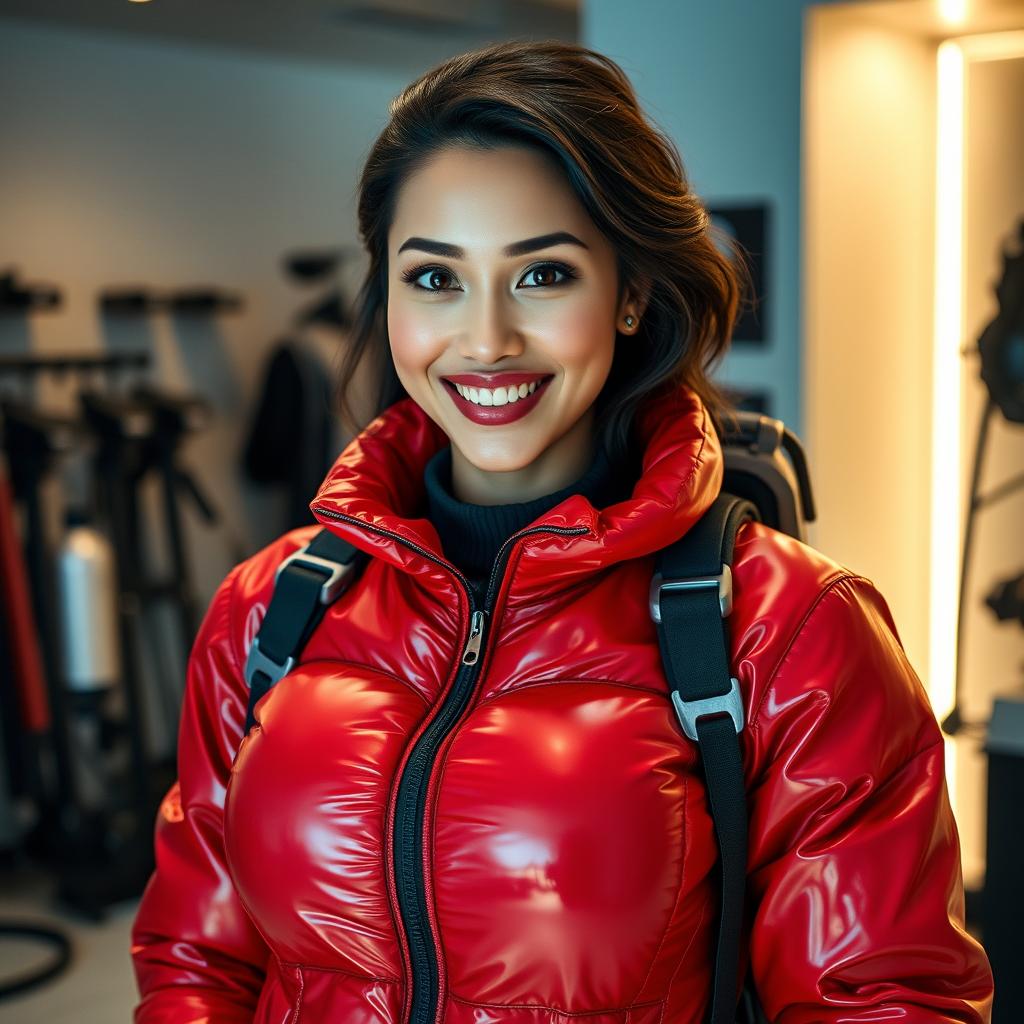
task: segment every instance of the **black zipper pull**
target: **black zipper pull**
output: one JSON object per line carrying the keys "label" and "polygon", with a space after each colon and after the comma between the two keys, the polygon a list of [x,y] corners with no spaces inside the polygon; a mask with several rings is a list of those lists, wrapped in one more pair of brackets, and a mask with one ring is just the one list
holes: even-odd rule
{"label": "black zipper pull", "polygon": [[481,610],[477,610],[472,614],[470,635],[462,656],[462,664],[469,665],[475,664],[479,656],[483,638],[485,621],[485,613]]}

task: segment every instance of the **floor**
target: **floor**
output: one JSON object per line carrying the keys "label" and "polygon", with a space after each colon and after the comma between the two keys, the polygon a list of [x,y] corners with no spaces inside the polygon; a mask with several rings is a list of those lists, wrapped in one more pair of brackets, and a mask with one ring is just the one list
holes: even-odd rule
{"label": "floor", "polygon": [[[64,972],[44,985],[0,1002],[0,1024],[129,1024],[137,997],[130,956],[130,927],[138,904],[136,899],[115,904],[102,923],[91,922],[56,907],[53,895],[54,884],[45,876],[26,869],[0,874],[0,923],[8,921],[54,927],[67,933],[72,943],[72,962]],[[51,948],[25,938],[0,937],[0,985],[51,959]]]}

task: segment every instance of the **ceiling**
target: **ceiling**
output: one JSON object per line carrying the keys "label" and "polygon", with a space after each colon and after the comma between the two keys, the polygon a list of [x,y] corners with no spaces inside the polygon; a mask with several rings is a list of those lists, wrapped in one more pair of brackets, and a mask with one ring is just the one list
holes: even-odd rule
{"label": "ceiling", "polygon": [[[1024,0],[948,0],[944,4],[934,0],[859,0],[855,2],[823,4],[816,5],[818,10],[837,11],[844,10],[877,24],[882,24],[906,33],[926,37],[935,41],[962,35],[1018,29],[1024,20]],[[959,16],[949,16],[954,10]]]}
{"label": "ceiling", "polygon": [[186,43],[217,46],[320,61],[399,68],[421,68],[478,45],[511,38],[577,40],[580,0],[286,0],[152,0],[143,3],[126,0],[0,0],[0,17],[15,17],[58,26],[93,29]]}

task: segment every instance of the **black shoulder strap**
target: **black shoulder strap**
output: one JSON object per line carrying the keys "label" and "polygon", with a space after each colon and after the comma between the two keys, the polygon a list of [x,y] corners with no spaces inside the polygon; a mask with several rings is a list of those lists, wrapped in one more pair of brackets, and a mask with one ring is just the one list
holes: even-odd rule
{"label": "black shoulder strap", "polygon": [[244,672],[249,689],[245,734],[254,723],[254,706],[282,676],[291,670],[304,646],[322,618],[327,608],[356,578],[369,559],[367,554],[324,528],[304,547],[287,557],[278,567],[270,605],[250,648]]}
{"label": "black shoulder strap", "polygon": [[671,698],[684,733],[699,745],[720,854],[722,894],[710,1024],[734,1024],[738,998],[738,957],[746,879],[747,827],[745,791],[739,737],[745,721],[738,680],[730,675],[726,619],[732,608],[731,564],[736,533],[745,518],[761,519],[753,503],[723,492],[703,517],[685,535],[660,553],[650,592],[651,616],[656,621],[664,669],[672,691]]}

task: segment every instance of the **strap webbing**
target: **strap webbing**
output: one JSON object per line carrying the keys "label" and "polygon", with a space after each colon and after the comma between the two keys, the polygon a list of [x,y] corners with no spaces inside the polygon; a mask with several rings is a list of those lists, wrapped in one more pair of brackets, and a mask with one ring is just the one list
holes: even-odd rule
{"label": "strap webbing", "polygon": [[331,598],[336,599],[369,560],[366,554],[324,527],[305,548],[283,563],[276,580],[270,604],[250,651],[250,665],[254,666],[247,672],[250,688],[245,729],[246,734],[255,722],[254,709],[258,702],[290,667],[290,659],[296,659],[323,617],[330,603],[323,600],[323,590],[332,570],[302,557],[308,556],[341,566],[350,566],[345,583]]}
{"label": "strap webbing", "polygon": [[[697,719],[696,731],[720,856],[721,898],[710,1024],[733,1024],[737,1008],[739,947],[746,880],[747,836],[746,801],[739,735],[732,718],[723,713]],[[729,666],[729,638],[718,589],[661,590],[659,640],[668,683],[684,702],[724,696],[733,689]],[[664,584],[674,579],[719,576],[732,560],[736,532],[745,518],[761,519],[755,506],[748,501],[723,492],[699,522],[658,557],[658,568]]]}

